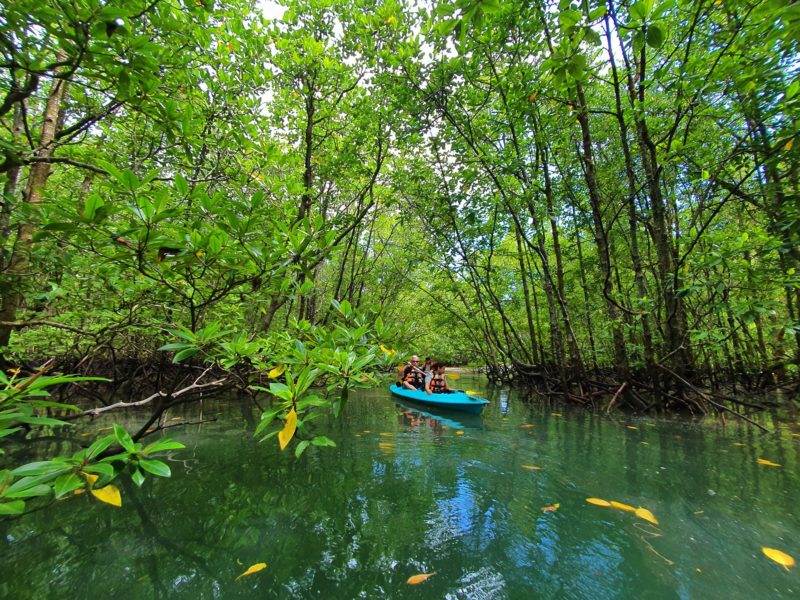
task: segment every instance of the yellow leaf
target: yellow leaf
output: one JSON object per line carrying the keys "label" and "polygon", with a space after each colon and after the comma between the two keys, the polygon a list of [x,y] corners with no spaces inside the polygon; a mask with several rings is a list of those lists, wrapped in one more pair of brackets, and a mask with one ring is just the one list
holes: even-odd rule
{"label": "yellow leaf", "polygon": [[394,352],[394,351],[386,347],[382,344],[381,343],[380,348],[387,356],[391,356]]}
{"label": "yellow leaf", "polygon": [[554,503],[556,504],[549,505],[542,508],[542,512],[545,513],[553,512],[557,511],[560,506],[560,503]]}
{"label": "yellow leaf", "polygon": [[394,433],[390,432],[380,432],[379,435],[383,437],[394,437],[395,435]]}
{"label": "yellow leaf", "polygon": [[466,390],[466,392],[465,393],[470,396],[477,395],[477,392],[472,390]]}
{"label": "yellow leaf", "polygon": [[278,365],[269,371],[268,376],[270,378],[275,378],[279,376],[285,371],[286,367],[286,365]]}
{"label": "yellow leaf", "polygon": [[635,508],[629,505],[614,501],[610,501],[610,506],[621,510],[631,512],[635,512],[636,510]]}
{"label": "yellow leaf", "polygon": [[793,146],[794,138],[790,138],[784,146],[784,150],[789,151],[791,150]]}
{"label": "yellow leaf", "polygon": [[652,513],[652,512],[647,509],[639,507],[635,511],[636,516],[645,520],[657,526],[660,523],[658,521]]}
{"label": "yellow leaf", "polygon": [[597,498],[592,497],[586,499],[586,502],[594,505],[607,507],[612,505],[611,504],[611,503],[605,500]]}
{"label": "yellow leaf", "polygon": [[522,429],[528,429],[533,428],[536,426],[532,424],[523,424],[519,426]]}
{"label": "yellow leaf", "polygon": [[758,464],[765,465],[763,466],[777,467],[781,467],[781,465],[768,460],[762,458],[758,458],[757,460]]}
{"label": "yellow leaf", "polygon": [[795,567],[795,559],[791,556],[779,550],[762,546],[762,552],[769,558],[782,566],[787,570],[791,567]]}
{"label": "yellow leaf", "polygon": [[532,465],[522,465],[522,468],[530,470],[539,471],[543,470],[543,468],[538,466]]}
{"label": "yellow leaf", "polygon": [[538,96],[538,92],[533,92],[529,97],[529,102],[531,102],[531,103],[535,101],[537,96]]}
{"label": "yellow leaf", "polygon": [[459,430],[455,432],[455,435],[459,436],[464,435],[464,431],[460,430]]}
{"label": "yellow leaf", "polygon": [[407,581],[407,585],[416,585],[424,582],[431,577],[436,574],[435,572],[428,574],[419,574],[411,576]]}
{"label": "yellow leaf", "polygon": [[297,414],[293,408],[287,415],[285,421],[285,425],[278,435],[280,449],[284,450],[296,432],[297,420]]}
{"label": "yellow leaf", "polygon": [[114,485],[110,484],[102,488],[90,490],[92,494],[101,501],[112,505],[118,507],[122,505],[120,492]]}
{"label": "yellow leaf", "polygon": [[391,15],[385,20],[385,24],[391,25],[397,22],[397,18],[393,15]]}
{"label": "yellow leaf", "polygon": [[551,413],[551,416],[560,417],[563,415],[561,413],[557,413],[553,412],[555,413]]}
{"label": "yellow leaf", "polygon": [[90,485],[94,485],[99,478],[99,476],[98,475],[89,473],[81,472],[81,473],[86,479]]}
{"label": "yellow leaf", "polygon": [[263,570],[267,567],[267,564],[262,562],[263,563],[257,563],[249,567],[246,571],[239,575],[236,579],[237,581],[243,577],[248,576]]}
{"label": "yellow leaf", "polygon": [[73,492],[74,495],[79,495],[85,493],[85,488],[77,488],[79,489],[75,489]]}
{"label": "yellow leaf", "polygon": [[460,378],[460,375],[457,373],[445,373],[446,377],[450,379],[456,380]]}
{"label": "yellow leaf", "polygon": [[627,428],[631,430],[638,430],[638,427],[630,425],[627,426]]}

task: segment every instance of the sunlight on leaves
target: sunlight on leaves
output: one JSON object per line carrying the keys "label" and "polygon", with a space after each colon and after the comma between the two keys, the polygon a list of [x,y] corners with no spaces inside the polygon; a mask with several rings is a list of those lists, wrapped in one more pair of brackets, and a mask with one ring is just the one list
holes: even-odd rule
{"label": "sunlight on leaves", "polygon": [[243,577],[249,576],[255,573],[259,572],[263,570],[267,567],[267,564],[262,562],[263,563],[257,563],[251,566],[244,572],[237,577],[236,580],[237,581]]}
{"label": "sunlight on leaves", "polygon": [[610,507],[611,503],[605,500],[597,498],[591,497],[590,498],[586,498],[586,502],[594,505],[606,507]]}
{"label": "sunlight on leaves", "polygon": [[762,552],[770,559],[783,567],[787,570],[792,567],[794,567],[796,563],[793,557],[779,550],[762,546]]}
{"label": "sunlight on leaves", "polygon": [[407,581],[407,585],[417,585],[424,582],[437,573],[436,572],[428,574],[419,574],[411,576]]}
{"label": "sunlight on leaves", "polygon": [[293,437],[296,431],[297,421],[297,414],[295,410],[291,409],[286,418],[284,427],[278,434],[280,449],[284,450]]}
{"label": "sunlight on leaves", "polygon": [[647,509],[639,507],[635,511],[635,515],[640,518],[645,520],[655,525],[659,525],[659,521],[655,517],[652,512]]}
{"label": "sunlight on leaves", "polygon": [[108,485],[98,489],[92,489],[91,493],[99,500],[117,507],[122,507],[121,495],[117,487],[113,485]]}

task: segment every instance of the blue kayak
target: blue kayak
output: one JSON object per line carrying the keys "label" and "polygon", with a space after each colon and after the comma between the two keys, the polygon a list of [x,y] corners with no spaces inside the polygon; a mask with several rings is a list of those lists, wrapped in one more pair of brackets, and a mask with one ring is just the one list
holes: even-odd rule
{"label": "blue kayak", "polygon": [[475,414],[480,414],[485,405],[489,403],[488,400],[469,395],[462,391],[458,391],[453,393],[435,394],[428,394],[423,390],[411,390],[394,384],[389,388],[390,392],[396,396],[421,404],[447,409],[462,411]]}

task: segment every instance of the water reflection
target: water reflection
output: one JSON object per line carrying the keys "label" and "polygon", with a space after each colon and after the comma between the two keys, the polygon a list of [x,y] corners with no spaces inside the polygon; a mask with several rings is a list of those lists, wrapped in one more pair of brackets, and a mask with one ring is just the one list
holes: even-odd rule
{"label": "water reflection", "polygon": [[[124,598],[484,598],[795,598],[800,587],[800,570],[785,571],[759,554],[761,546],[777,547],[799,558],[800,439],[795,423],[774,422],[778,432],[767,437],[745,426],[647,419],[613,418],[521,402],[511,391],[489,390],[493,401],[480,416],[434,410],[392,400],[385,389],[354,393],[343,420],[312,423],[337,442],[334,450],[310,448],[298,459],[272,442],[256,443],[248,409],[235,401],[206,402],[206,412],[219,413],[219,421],[170,431],[189,447],[171,458],[172,480],[149,479],[141,489],[125,482],[121,510],[99,504],[87,495],[63,501],[19,519],[0,522],[0,598],[87,598],[96,589]],[[586,504],[590,495],[650,509],[660,520],[658,528],[624,511]],[[71,442],[53,440],[30,446],[36,451],[72,449]],[[269,564],[265,571],[237,581],[236,577],[257,561]],[[410,575],[437,572],[421,586],[405,585]],[[767,459],[782,467],[763,466],[756,459]],[[481,389],[481,381],[470,381],[470,389]],[[559,503],[555,513],[541,509]]]}

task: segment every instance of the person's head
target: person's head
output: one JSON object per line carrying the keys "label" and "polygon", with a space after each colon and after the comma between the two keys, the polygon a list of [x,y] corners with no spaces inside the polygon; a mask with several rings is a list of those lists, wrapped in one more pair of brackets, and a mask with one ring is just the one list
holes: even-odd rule
{"label": "person's head", "polygon": [[411,364],[415,366],[419,364],[419,357],[416,355],[412,355],[411,360],[410,359]]}

